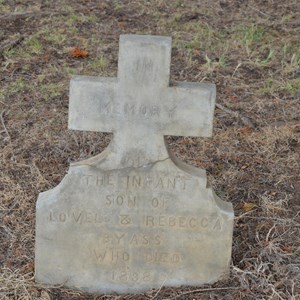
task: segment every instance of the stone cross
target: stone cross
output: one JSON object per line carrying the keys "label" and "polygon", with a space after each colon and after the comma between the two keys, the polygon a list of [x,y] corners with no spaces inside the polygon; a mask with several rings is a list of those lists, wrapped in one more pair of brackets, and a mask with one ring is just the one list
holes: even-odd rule
{"label": "stone cross", "polygon": [[[123,149],[119,153],[126,156],[116,158],[121,160],[118,164],[127,162],[137,164],[144,159],[154,161],[168,157],[163,139],[163,135],[188,136],[200,136],[204,137],[211,136],[215,101],[215,88],[214,84],[194,83],[177,83],[173,86],[169,86],[171,51],[171,38],[156,36],[122,35],[120,39],[120,44],[118,66],[118,78],[99,78],[80,76],[73,78],[71,82],[70,95],[69,129],[108,132],[113,132],[117,149]],[[129,151],[134,156],[130,158],[126,157]],[[136,154],[132,153],[133,147]]]}
{"label": "stone cross", "polygon": [[114,292],[125,293],[135,293],[163,286],[199,285],[214,282],[227,274],[230,260],[233,225],[233,214],[232,205],[219,199],[207,185],[205,171],[186,164],[170,153],[164,140],[165,135],[211,136],[215,100],[215,86],[211,84],[182,82],[169,86],[171,47],[171,39],[167,37],[122,35],[120,41],[118,68],[118,78],[76,76],[70,82],[69,129],[113,132],[113,138],[109,146],[99,155],[71,165],[68,173],[57,187],[38,196],[36,218],[36,244],[35,277],[38,282],[65,285],[89,292],[106,293]]}

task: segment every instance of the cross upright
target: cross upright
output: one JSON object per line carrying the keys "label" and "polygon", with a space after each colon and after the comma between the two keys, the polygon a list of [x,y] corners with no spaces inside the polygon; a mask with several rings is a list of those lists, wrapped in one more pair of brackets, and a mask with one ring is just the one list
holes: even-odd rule
{"label": "cross upright", "polygon": [[115,154],[113,160],[117,163],[124,163],[124,155],[130,154],[145,157],[150,161],[154,161],[167,158],[169,155],[164,142],[164,135],[191,136],[200,136],[204,137],[211,136],[216,93],[214,84],[179,82],[169,87],[171,52],[171,38],[159,36],[121,35],[119,46],[118,73],[117,78],[92,77],[84,76],[76,76],[71,80],[70,89],[69,129],[108,132],[113,132],[114,136],[111,146],[111,153]]}

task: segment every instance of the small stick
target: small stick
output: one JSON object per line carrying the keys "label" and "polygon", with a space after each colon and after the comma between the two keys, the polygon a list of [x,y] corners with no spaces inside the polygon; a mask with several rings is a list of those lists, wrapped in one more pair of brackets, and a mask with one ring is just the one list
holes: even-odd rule
{"label": "small stick", "polygon": [[33,12],[35,11],[28,11],[24,12],[15,12],[7,14],[0,16],[0,20],[6,20],[19,18],[34,17],[38,17],[50,15],[64,15],[69,14],[66,12],[48,11],[43,12],[39,11]]}
{"label": "small stick", "polygon": [[240,62],[235,69],[232,75],[233,78],[238,69],[242,64],[241,62]]}
{"label": "small stick", "polygon": [[170,300],[176,299],[177,298],[181,296],[191,294],[197,292],[206,292],[210,291],[227,290],[236,290],[241,288],[239,287],[225,287],[223,288],[209,288],[197,289],[190,291],[182,293],[174,297],[170,298]]}
{"label": "small stick", "polygon": [[263,12],[260,10],[259,10],[256,8],[249,5],[250,8],[258,12],[267,17],[271,17],[271,15]]}
{"label": "small stick", "polygon": [[239,116],[239,115],[236,111],[230,110],[232,109],[227,108],[221,104],[217,103],[216,102],[216,107],[217,107],[222,110],[236,117],[237,119]]}
{"label": "small stick", "polygon": [[11,138],[5,125],[4,119],[3,118],[5,111],[3,110],[0,115],[1,122],[5,132],[10,142]]}
{"label": "small stick", "polygon": [[163,286],[167,278],[165,278],[165,279],[159,288],[156,293],[152,298],[151,296],[151,300],[153,300],[157,297]]}
{"label": "small stick", "polygon": [[239,113],[223,106],[222,104],[216,103],[216,107],[217,107],[222,110],[234,116],[235,117],[240,119],[244,125],[253,129],[255,128],[255,127],[254,123],[249,119],[251,118],[246,117]]}
{"label": "small stick", "polygon": [[32,164],[34,168],[38,174],[38,178],[39,176],[44,182],[48,183],[50,182],[46,179],[44,177],[41,173],[39,169],[36,165],[34,161]]}

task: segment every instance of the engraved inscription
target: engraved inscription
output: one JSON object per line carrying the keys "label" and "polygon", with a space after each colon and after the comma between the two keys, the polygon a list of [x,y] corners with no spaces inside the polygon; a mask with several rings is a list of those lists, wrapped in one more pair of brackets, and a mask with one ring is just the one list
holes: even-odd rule
{"label": "engraved inscription", "polygon": [[186,181],[187,179],[183,177],[154,177],[148,176],[132,175],[128,175],[126,178],[127,188],[149,188],[161,190],[185,190],[186,188]]}
{"label": "engraved inscription", "polygon": [[168,200],[164,198],[156,197],[155,197],[150,200],[150,205],[154,208],[163,209],[168,207]]}
{"label": "engraved inscription", "polygon": [[120,250],[111,249],[107,249],[101,250],[94,249],[94,254],[97,261],[97,263],[102,264],[117,263],[121,261],[126,262],[127,262],[130,260],[130,256],[128,252]]}
{"label": "engraved inscription", "polygon": [[77,211],[73,211],[68,213],[64,212],[52,211],[49,212],[49,221],[52,222],[56,223],[73,222],[79,224],[90,224],[95,223],[100,224],[109,222],[109,218],[99,213],[93,212],[94,211],[83,210],[79,210]]}
{"label": "engraved inscription", "polygon": [[[139,118],[145,117],[149,118],[158,119],[164,117],[171,119],[175,116],[177,109],[176,105],[170,105],[148,104],[139,104],[128,102],[122,103],[109,100],[109,101],[101,103],[98,108],[97,113],[101,115],[114,116],[122,116],[130,118],[134,117],[141,117]],[[94,98],[99,98],[95,94]]]}
{"label": "engraved inscription", "polygon": [[160,252],[150,251],[146,251],[144,254],[144,262],[147,263],[162,263],[177,264],[183,261],[183,255],[179,253]]}
{"label": "engraved inscription", "polygon": [[128,283],[132,282],[133,283],[145,282],[149,282],[153,280],[154,279],[154,275],[153,272],[144,271],[138,272],[134,272],[126,270],[113,270],[111,274],[111,279],[112,281]]}
{"label": "engraved inscription", "polygon": [[156,246],[161,245],[162,241],[162,236],[159,234],[141,233],[131,234],[123,232],[117,232],[113,233],[106,233],[102,236],[100,238],[100,243],[106,245],[120,245],[141,246]]}
{"label": "engraved inscription", "polygon": [[[150,161],[148,157],[143,152],[139,152],[137,153],[125,153],[123,157],[122,156],[121,164],[128,167],[133,167],[137,168],[145,165],[150,163]],[[159,160],[159,158],[156,159]]]}
{"label": "engraved inscription", "polygon": [[105,205],[108,207],[116,206],[119,207],[124,207],[133,208],[138,206],[137,198],[138,197],[134,195],[116,194],[111,194],[106,196],[106,200]]}
{"label": "engraved inscription", "polygon": [[135,234],[134,234],[130,240],[129,243],[129,245],[134,246],[145,245],[149,245],[151,244],[156,245],[160,245],[161,243],[161,237],[158,235],[154,235],[152,238],[150,235],[144,234],[140,236],[141,235]]}
{"label": "engraved inscription", "polygon": [[132,220],[130,216],[126,214],[122,214],[124,215],[120,215],[119,218],[120,225],[130,225],[132,222]]}
{"label": "engraved inscription", "polygon": [[104,174],[96,176],[92,175],[84,175],[82,176],[82,180],[83,184],[88,186],[91,185],[105,187],[114,187],[116,183],[115,177],[111,174],[107,173],[109,174]]}
{"label": "engraved inscription", "polygon": [[176,110],[177,107],[175,106],[164,106],[165,109],[168,114],[167,114],[169,118],[173,119],[172,118],[174,117]]}
{"label": "engraved inscription", "polygon": [[81,176],[81,180],[84,185],[91,186],[107,187],[114,188],[118,182],[119,188],[130,189],[149,189],[165,191],[170,190],[168,191],[178,190],[176,191],[186,190],[188,182],[190,179],[189,177],[177,176],[173,177],[169,176],[161,176],[158,172],[158,174],[152,173],[154,174],[147,175],[139,174],[123,176],[121,175],[117,176],[111,173],[96,176],[92,175],[85,175]]}
{"label": "engraved inscription", "polygon": [[135,64],[135,68],[134,72],[135,76],[134,76],[137,83],[147,85],[148,82],[151,81],[155,80],[155,76],[154,67],[153,61],[149,58],[145,57],[141,58],[139,58],[135,61],[134,66]]}
{"label": "engraved inscription", "polygon": [[162,215],[156,216],[150,215],[146,215],[143,219],[144,226],[152,228],[155,227],[166,227],[180,229],[206,230],[218,231],[222,231],[222,222],[221,218],[196,217],[190,216],[191,217],[181,216],[170,216]]}
{"label": "engraved inscription", "polygon": [[117,105],[113,106],[113,102],[111,101],[107,101],[109,102],[101,102],[100,105],[100,112],[104,114],[110,114],[114,109],[114,113],[116,113],[116,109]]}
{"label": "engraved inscription", "polygon": [[[137,257],[131,257],[128,251],[119,249],[107,248],[102,249],[93,249],[93,254],[98,264],[102,264],[103,265],[111,263],[115,263],[124,262],[128,263],[132,260],[139,258]],[[148,264],[178,264],[182,263],[183,259],[183,254],[175,252],[174,253],[170,252],[164,252],[154,251],[149,248],[143,251],[142,257],[143,261]]]}
{"label": "engraved inscription", "polygon": [[[109,218],[106,214],[91,210],[73,210],[69,212],[51,211],[50,210],[48,219],[50,222],[59,223],[72,222],[79,225],[90,224],[98,224],[101,226],[108,224],[117,225],[123,227],[129,227],[136,226],[148,228],[158,228],[162,227],[169,228],[173,228],[174,230],[181,229],[197,231],[223,231],[223,219],[219,217],[209,217],[170,215],[140,215],[135,213],[131,214],[121,213],[113,218]],[[166,204],[166,200],[155,198],[148,202],[155,208],[159,204],[163,209]],[[135,203],[134,196],[126,205],[130,202],[132,206],[125,206],[134,208]],[[117,206],[122,207],[123,201],[119,198]],[[110,197],[110,205],[112,205],[112,199],[118,199]],[[136,238],[134,237],[130,243],[133,244]],[[146,235],[143,239],[147,239]]]}

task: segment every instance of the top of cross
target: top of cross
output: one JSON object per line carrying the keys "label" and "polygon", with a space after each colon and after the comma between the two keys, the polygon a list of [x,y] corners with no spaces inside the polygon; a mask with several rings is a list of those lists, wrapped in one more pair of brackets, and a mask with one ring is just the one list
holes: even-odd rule
{"label": "top of cross", "polygon": [[118,75],[119,81],[124,87],[128,86],[134,90],[134,91],[140,87],[144,88],[148,87],[156,89],[169,86],[171,50],[171,37],[152,36],[130,35],[120,35],[120,44],[118,66]]}
{"label": "top of cross", "polygon": [[171,38],[158,36],[124,35],[120,35],[120,42],[119,58],[118,69],[118,76],[120,84],[125,88],[129,87],[134,94],[138,88],[150,88],[156,90],[164,87],[168,87],[170,74],[171,48]]}

